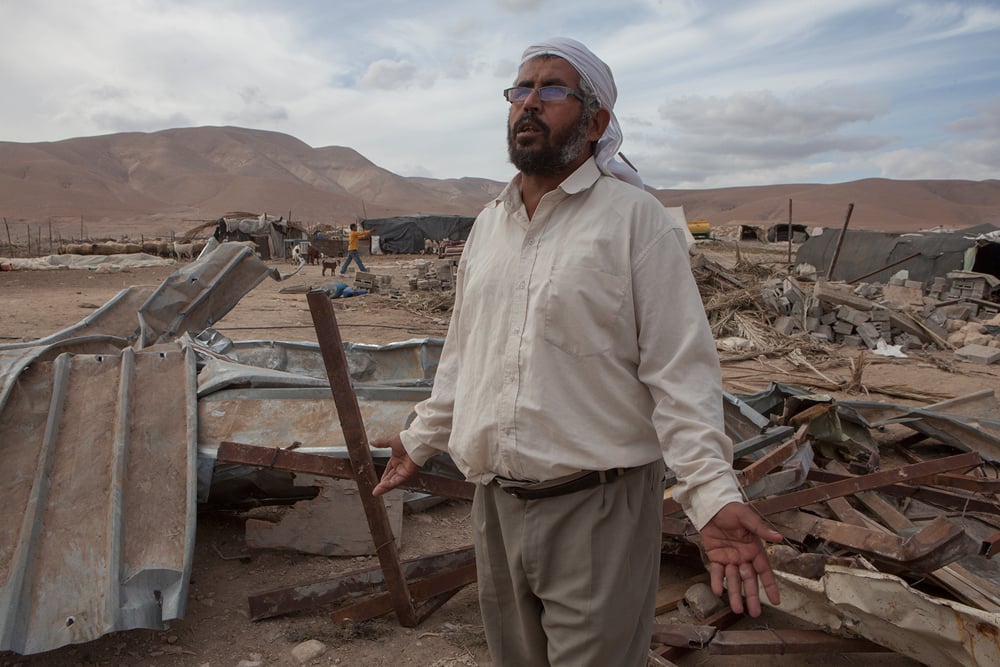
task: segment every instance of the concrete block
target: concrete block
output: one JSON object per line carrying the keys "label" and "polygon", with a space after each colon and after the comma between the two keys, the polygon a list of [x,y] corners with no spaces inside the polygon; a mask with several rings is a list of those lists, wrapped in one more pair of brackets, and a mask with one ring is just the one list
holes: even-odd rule
{"label": "concrete block", "polygon": [[796,320],[787,316],[780,316],[774,322],[773,327],[777,332],[783,335],[788,335],[794,332],[797,328]]}
{"label": "concrete block", "polygon": [[870,320],[873,322],[883,322],[888,323],[890,319],[889,309],[881,306],[875,306],[870,313]]}
{"label": "concrete block", "polygon": [[838,320],[833,325],[833,330],[836,334],[845,335],[849,335],[855,332],[855,326],[849,322]]}
{"label": "concrete block", "polygon": [[878,340],[883,337],[876,327],[871,323],[866,322],[857,326],[857,333],[864,342],[867,347],[874,349],[877,345]]}
{"label": "concrete block", "polygon": [[844,336],[840,343],[845,347],[852,348],[859,348],[865,346],[864,342],[859,336],[853,335]]}
{"label": "concrete block", "polygon": [[967,345],[954,352],[954,357],[956,361],[961,361],[986,365],[996,363],[1000,358],[1000,349],[975,344],[973,345]]}
{"label": "concrete block", "polygon": [[856,325],[869,321],[870,317],[870,312],[864,312],[845,305],[839,307],[837,310],[837,317],[841,320]]}

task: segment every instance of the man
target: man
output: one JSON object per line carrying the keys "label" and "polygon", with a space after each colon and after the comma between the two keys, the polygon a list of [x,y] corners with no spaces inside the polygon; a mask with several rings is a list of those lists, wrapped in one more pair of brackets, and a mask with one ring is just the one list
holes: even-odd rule
{"label": "man", "polygon": [[515,86],[509,89],[508,154],[520,173],[478,217],[460,260],[455,306],[430,399],[418,405],[412,425],[400,435],[371,442],[393,451],[375,494],[381,494],[415,474],[428,457],[446,449],[469,480],[477,483],[472,515],[481,607],[488,644],[496,666],[640,666],[647,660],[658,578],[664,462],[680,477],[673,493],[701,533],[717,595],[725,582],[733,610],[760,614],[758,578],[775,604],[778,591],[760,540],[782,539],[743,503],[731,464],[732,444],[723,431],[721,374],[713,340],[691,271],[684,231],[642,187],[636,174],[615,159],[622,137],[612,109],[617,95],[610,69],[581,43],[556,37],[525,50]]}
{"label": "man", "polygon": [[370,237],[373,230],[358,231],[356,224],[352,223],[350,226],[347,256],[343,263],[339,272],[340,275],[345,275],[348,267],[352,261],[356,262],[359,271],[365,271],[367,270],[362,261],[358,251],[360,239]]}

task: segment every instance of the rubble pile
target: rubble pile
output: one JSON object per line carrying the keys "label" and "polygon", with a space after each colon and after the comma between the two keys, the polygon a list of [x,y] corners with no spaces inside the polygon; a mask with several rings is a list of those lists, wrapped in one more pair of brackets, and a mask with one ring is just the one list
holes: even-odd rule
{"label": "rubble pile", "polygon": [[922,283],[897,277],[885,285],[870,283],[851,284],[820,281],[814,282],[791,276],[765,281],[760,287],[760,297],[773,319],[771,325],[776,332],[784,336],[804,334],[816,340],[851,348],[864,347],[875,351],[892,344],[902,350],[921,349],[958,349],[973,345],[1000,350],[1000,304],[986,300],[998,281],[992,275],[952,272],[943,278],[936,278],[926,291]]}
{"label": "rubble pile", "polygon": [[[671,614],[655,627],[653,654],[668,662],[692,648],[691,634],[699,633],[698,648],[710,654],[863,653],[891,650],[928,665],[999,664],[1000,645],[995,641],[1000,623],[1000,565],[990,558],[1000,550],[997,465],[1000,458],[1000,404],[991,389],[920,408],[869,401],[838,401],[787,385],[772,384],[766,391],[729,398],[726,426],[747,435],[734,449],[737,473],[751,506],[786,539],[770,549],[783,612],[812,624],[821,631],[726,630],[738,617],[706,591],[700,574],[658,598],[657,614]],[[664,505],[664,553],[700,559],[700,540],[668,492]],[[757,436],[741,420],[768,425]]]}

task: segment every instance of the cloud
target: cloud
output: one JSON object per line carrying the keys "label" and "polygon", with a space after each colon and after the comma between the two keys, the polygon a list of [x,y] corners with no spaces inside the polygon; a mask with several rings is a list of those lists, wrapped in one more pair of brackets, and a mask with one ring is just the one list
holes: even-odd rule
{"label": "cloud", "polygon": [[251,125],[262,122],[269,122],[286,121],[289,117],[288,111],[284,106],[273,104],[267,97],[263,90],[255,86],[246,86],[238,91],[239,95],[243,102],[243,108],[238,112],[227,114],[229,121],[235,123],[245,123]]}
{"label": "cloud", "polygon": [[391,90],[406,88],[413,84],[417,73],[417,68],[413,63],[402,61],[396,61],[381,59],[371,63],[358,83],[364,88]]}
{"label": "cloud", "polygon": [[545,4],[544,0],[496,0],[496,4],[500,9],[508,12],[517,13],[527,12],[541,7]]}
{"label": "cloud", "polygon": [[749,0],[739,3],[577,0],[571,6],[546,0],[499,0],[474,6],[459,0],[407,4],[398,0],[286,3],[232,0],[33,1],[4,3],[0,37],[0,89],[12,104],[0,105],[0,140],[44,141],[116,131],[164,129],[171,126],[232,124],[286,132],[313,146],[347,145],[383,167],[405,174],[506,179],[513,171],[506,159],[502,130],[507,107],[498,93],[515,77],[519,53],[528,43],[557,33],[577,37],[610,63],[620,90],[617,112],[625,130],[624,150],[651,185],[662,187],[764,183],[773,178],[828,180],[938,172],[953,178],[977,177],[996,165],[1000,82],[1000,9],[992,2],[957,0],[941,3],[900,0]]}

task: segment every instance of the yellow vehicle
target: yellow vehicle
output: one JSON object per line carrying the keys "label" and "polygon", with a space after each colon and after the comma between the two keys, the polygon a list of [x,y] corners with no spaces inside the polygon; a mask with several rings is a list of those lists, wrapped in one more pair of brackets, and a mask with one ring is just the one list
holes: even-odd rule
{"label": "yellow vehicle", "polygon": [[711,237],[709,220],[700,219],[698,220],[691,220],[687,221],[688,228],[692,235],[696,239],[707,239]]}

